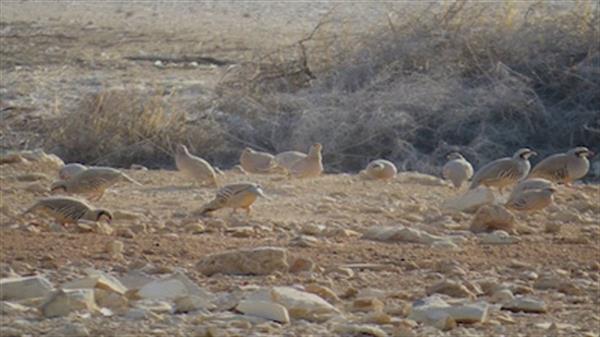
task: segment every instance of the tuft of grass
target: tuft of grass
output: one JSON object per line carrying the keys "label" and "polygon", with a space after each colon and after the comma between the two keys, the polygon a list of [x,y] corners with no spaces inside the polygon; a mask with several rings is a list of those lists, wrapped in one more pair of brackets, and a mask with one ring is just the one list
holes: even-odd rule
{"label": "tuft of grass", "polygon": [[50,124],[48,144],[67,162],[75,161],[90,164],[128,166],[134,163],[156,167],[171,166],[175,143],[183,143],[203,154],[208,154],[210,148],[206,145],[219,144],[219,134],[198,131],[204,128],[211,131],[210,120],[189,121],[185,112],[169,100],[170,96],[159,90],[152,92],[142,92],[131,89],[109,89],[85,97],[74,112],[61,116]]}

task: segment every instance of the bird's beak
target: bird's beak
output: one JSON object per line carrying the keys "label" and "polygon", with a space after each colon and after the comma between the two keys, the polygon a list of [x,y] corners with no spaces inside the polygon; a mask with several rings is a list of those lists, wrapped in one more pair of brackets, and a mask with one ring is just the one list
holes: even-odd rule
{"label": "bird's beak", "polygon": [[539,154],[537,152],[533,151],[531,151],[530,154],[530,156],[536,156]]}
{"label": "bird's beak", "polygon": [[588,151],[588,156],[591,157],[595,156],[595,153],[592,151]]}
{"label": "bird's beak", "polygon": [[265,195],[264,191],[260,188],[256,188],[258,189],[256,190],[258,194],[258,195],[268,200],[271,200],[271,198],[266,195]]}

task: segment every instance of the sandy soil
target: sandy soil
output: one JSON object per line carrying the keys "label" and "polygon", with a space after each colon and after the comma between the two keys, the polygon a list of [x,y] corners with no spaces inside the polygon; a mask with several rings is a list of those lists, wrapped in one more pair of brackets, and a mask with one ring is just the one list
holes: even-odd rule
{"label": "sandy soil", "polygon": [[[518,214],[519,242],[500,246],[481,244],[481,236],[468,231],[473,214],[443,210],[441,203],[459,193],[440,180],[404,173],[390,183],[363,180],[351,175],[327,175],[311,180],[290,180],[280,175],[241,175],[228,170],[220,178],[221,182],[251,181],[261,183],[272,200],[258,199],[250,217],[219,211],[209,218],[194,217],[192,213],[215,194],[213,189],[191,186],[189,180],[175,171],[126,171],[145,186],[117,185],[96,205],[132,213],[132,219],[115,219],[112,234],[83,233],[76,225],[60,231],[48,220],[35,215],[19,216],[35,200],[47,194],[46,189],[56,177],[56,167],[34,163],[0,165],[0,248],[1,276],[43,274],[55,285],[83,276],[88,266],[118,276],[140,267],[154,275],[167,274],[180,267],[195,283],[217,294],[227,294],[249,285],[324,285],[343,299],[335,304],[350,325],[369,324],[392,336],[597,336],[600,328],[599,300],[600,262],[600,189],[598,185],[580,185],[573,189],[560,188],[555,205],[535,214]],[[153,62],[126,60],[126,56],[153,55],[202,55],[239,63],[254,56],[256,50],[284,46],[305,36],[336,3],[197,2],[173,4],[109,3],[4,1],[0,2],[0,67],[1,150],[22,148],[27,138],[34,142],[29,125],[72,108],[82,94],[110,87],[135,86],[148,88],[156,85],[184,90],[197,100],[209,95],[227,67],[202,64],[186,64],[157,67]],[[12,314],[0,310],[0,336],[58,336],[64,324],[83,324],[91,336],[204,336],[203,326],[218,326],[223,336],[288,336],[371,335],[375,333],[335,332],[335,324],[292,320],[292,324],[258,323],[240,324],[224,317],[232,311],[220,310],[211,313],[157,314],[141,320],[118,317],[72,315],[56,319],[45,319],[37,313]],[[514,293],[544,301],[549,309],[544,314],[516,313],[495,308],[484,323],[462,324],[447,332],[407,319],[407,313],[395,309],[427,296],[425,289],[445,278],[475,284],[487,279],[507,286]],[[274,246],[287,248],[292,258],[304,257],[313,261],[317,267],[311,272],[279,273],[263,276],[202,275],[195,266],[207,254],[246,247]],[[379,242],[363,238],[364,233],[378,226],[403,225],[453,240],[455,248],[404,242]],[[355,3],[338,6],[333,30],[347,30],[349,26],[358,31],[380,24],[386,16],[386,4]],[[367,315],[350,310],[356,297],[343,295],[370,288],[388,293],[382,300],[393,322],[381,324],[370,321]],[[548,275],[561,278],[577,291],[536,288],[536,280]],[[117,239],[124,243],[123,259],[114,259],[105,253],[106,244]],[[297,236],[306,235],[313,243],[305,247],[295,244]],[[336,267],[352,265],[353,274],[332,272]],[[558,233],[545,233],[548,222],[561,227]],[[491,302],[491,295],[480,293],[475,300]],[[205,231],[193,234],[190,225],[200,225]]]}

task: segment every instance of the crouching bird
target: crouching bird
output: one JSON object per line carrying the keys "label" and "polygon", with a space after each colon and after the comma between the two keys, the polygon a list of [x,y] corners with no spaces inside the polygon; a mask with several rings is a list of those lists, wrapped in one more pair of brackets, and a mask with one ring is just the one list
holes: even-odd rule
{"label": "crouching bird", "polygon": [[248,215],[250,214],[252,205],[259,196],[266,198],[260,185],[253,183],[238,183],[227,185],[218,190],[214,199],[202,207],[197,213],[201,215],[224,208],[233,208],[232,213],[236,212],[238,208],[245,209]]}
{"label": "crouching bird", "polygon": [[33,212],[47,215],[55,219],[63,226],[69,223],[75,224],[80,220],[99,221],[104,220],[110,223],[113,218],[112,214],[109,210],[101,208],[95,208],[84,201],[75,198],[67,197],[48,197],[39,200],[22,214],[23,215]]}

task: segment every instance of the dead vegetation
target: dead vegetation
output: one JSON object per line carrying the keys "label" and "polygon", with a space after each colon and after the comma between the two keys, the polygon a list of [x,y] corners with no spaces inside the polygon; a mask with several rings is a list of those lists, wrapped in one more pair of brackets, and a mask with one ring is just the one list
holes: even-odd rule
{"label": "dead vegetation", "polygon": [[[383,157],[396,162],[400,169],[436,172],[448,151],[457,149],[476,164],[513,152],[515,148],[527,145],[544,155],[580,144],[594,148],[600,146],[600,71],[599,24],[597,4],[587,1],[572,3],[474,3],[458,1],[401,11],[390,8],[386,22],[376,30],[355,34],[344,34],[344,23],[330,21],[327,13],[311,33],[293,45],[257,54],[252,60],[231,66],[224,71],[214,99],[203,106],[203,111],[182,111],[169,104],[168,95],[139,93],[127,94],[101,93],[85,103],[66,121],[59,122],[62,132],[49,140],[69,160],[90,161],[129,166],[131,162],[161,164],[172,161],[167,154],[173,141],[185,141],[221,167],[235,163],[239,150],[248,145],[261,150],[276,152],[292,149],[305,151],[316,140],[324,145],[324,160],[329,170],[357,170],[374,158]],[[201,117],[186,120],[191,113]]]}

